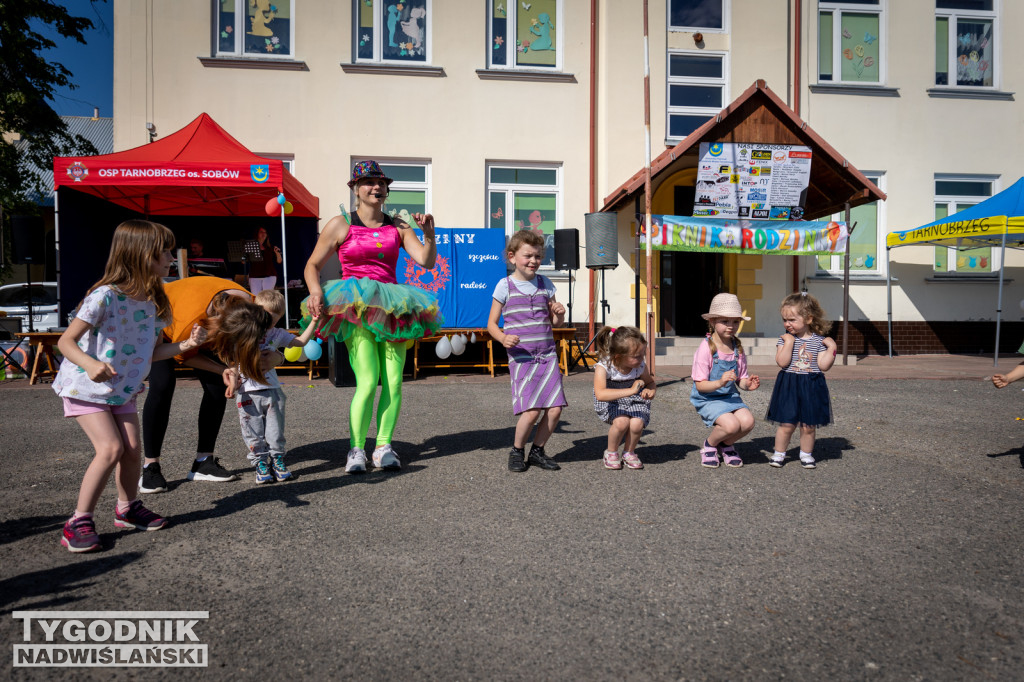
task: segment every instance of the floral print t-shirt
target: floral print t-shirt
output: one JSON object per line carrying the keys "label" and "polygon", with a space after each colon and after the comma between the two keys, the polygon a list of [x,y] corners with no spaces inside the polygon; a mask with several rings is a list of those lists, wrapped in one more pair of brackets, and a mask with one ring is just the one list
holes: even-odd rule
{"label": "floral print t-shirt", "polygon": [[144,381],[150,371],[154,349],[165,323],[157,317],[155,304],[147,300],[135,300],[107,285],[99,287],[86,296],[76,315],[93,327],[80,336],[78,347],[89,356],[113,366],[118,375],[102,383],[93,382],[83,368],[76,365],[66,358],[62,360],[58,373],[53,382],[53,388],[60,396],[99,404],[121,405],[131,400],[144,390]]}

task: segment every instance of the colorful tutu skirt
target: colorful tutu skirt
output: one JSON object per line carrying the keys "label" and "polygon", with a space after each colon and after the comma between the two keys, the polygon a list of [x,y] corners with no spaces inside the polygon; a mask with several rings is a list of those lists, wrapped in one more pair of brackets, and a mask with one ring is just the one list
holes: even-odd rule
{"label": "colorful tutu skirt", "polygon": [[[330,280],[323,286],[325,314],[315,335],[325,340],[331,337],[343,342],[349,338],[357,326],[372,331],[377,341],[408,341],[435,334],[441,327],[443,320],[436,297],[421,288],[402,284],[384,283],[364,277]],[[312,322],[307,299],[302,301],[300,325],[303,330]]]}

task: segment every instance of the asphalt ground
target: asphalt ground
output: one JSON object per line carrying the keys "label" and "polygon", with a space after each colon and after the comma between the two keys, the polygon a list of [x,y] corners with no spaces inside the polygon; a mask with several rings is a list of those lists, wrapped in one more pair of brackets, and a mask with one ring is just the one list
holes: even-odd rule
{"label": "asphalt ground", "polygon": [[[439,375],[407,382],[395,446],[406,466],[399,473],[344,474],[348,404],[354,389],[296,375],[287,377],[289,461],[296,481],[257,486],[246,462],[234,406],[228,405],[216,454],[243,479],[228,483],[188,482],[200,388],[193,381],[179,381],[162,465],[173,489],[143,500],[171,522],[157,533],[114,529],[115,488],[108,486],[97,511],[102,552],[72,556],[57,541],[93,452],[79,426],[61,416],[60,402],[49,388],[12,380],[0,387],[0,633],[0,672],[10,679],[177,679],[532,680],[1008,680],[1024,678],[1024,455],[1024,382],[998,391],[985,378],[992,361],[955,359],[952,378],[873,378],[865,362],[829,375],[836,424],[818,432],[818,469],[805,471],[791,458],[781,470],[767,465],[775,429],[760,421],[739,448],[745,467],[701,468],[697,450],[706,433],[689,402],[685,368],[661,368],[652,422],[639,450],[645,469],[608,471],[600,463],[607,430],[593,413],[591,375],[579,370],[565,380],[569,405],[548,447],[563,469],[510,474],[505,465],[513,431],[507,375]],[[13,647],[24,639],[13,611],[209,611],[194,633],[210,648],[207,668],[13,668]],[[764,372],[761,390],[744,394],[758,419],[765,413],[775,373]]]}

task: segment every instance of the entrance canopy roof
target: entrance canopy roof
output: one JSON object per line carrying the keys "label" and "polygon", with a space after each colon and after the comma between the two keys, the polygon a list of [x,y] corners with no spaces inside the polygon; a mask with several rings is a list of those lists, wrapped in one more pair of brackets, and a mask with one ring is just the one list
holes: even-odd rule
{"label": "entrance canopy roof", "polygon": [[[652,182],[656,186],[659,178],[665,178],[681,169],[697,167],[700,142],[719,142],[803,145],[812,148],[813,157],[804,216],[808,220],[825,218],[843,209],[847,201],[851,207],[886,199],[886,195],[795,114],[762,80],[758,80],[733,102],[675,146],[659,155],[651,164]],[[644,170],[642,168],[605,199],[601,211],[614,211],[644,191]]]}
{"label": "entrance canopy roof", "polygon": [[294,217],[318,217],[318,200],[285,167],[281,160],[258,157],[230,135],[204,112],[183,129],[143,146],[111,154],[82,157],[55,157],[54,162],[54,188],[67,188],[88,193],[145,215],[224,216],[266,216],[266,203],[281,192],[292,205]]}

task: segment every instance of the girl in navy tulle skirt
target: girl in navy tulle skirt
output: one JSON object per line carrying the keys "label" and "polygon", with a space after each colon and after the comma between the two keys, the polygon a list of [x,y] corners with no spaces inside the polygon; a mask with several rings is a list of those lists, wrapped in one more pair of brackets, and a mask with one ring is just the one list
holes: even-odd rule
{"label": "girl in navy tulle skirt", "polygon": [[781,336],[777,344],[776,362],[782,368],[777,377],[766,416],[766,421],[777,424],[774,455],[768,460],[772,467],[781,467],[786,457],[786,452],[796,427],[800,426],[800,461],[804,468],[815,469],[813,453],[817,427],[832,423],[831,401],[824,374],[833,365],[836,354],[836,342],[825,336],[831,325],[819,303],[814,297],[805,292],[788,295],[781,304],[781,312],[786,333]]}

